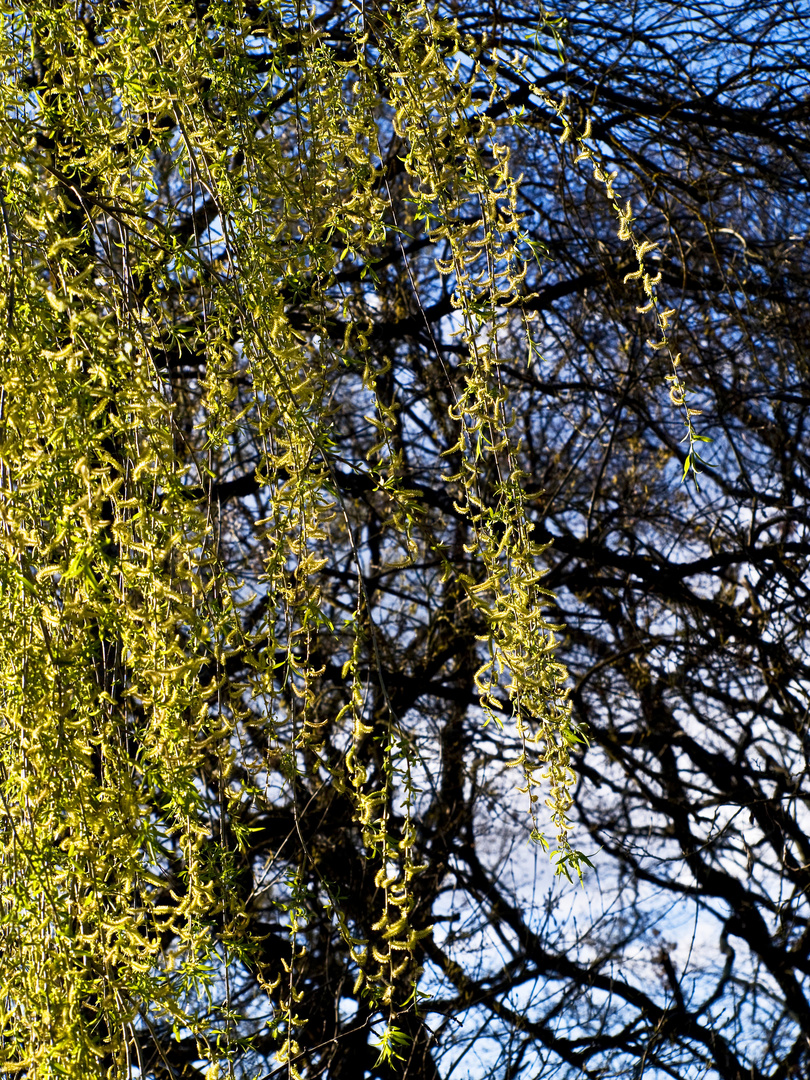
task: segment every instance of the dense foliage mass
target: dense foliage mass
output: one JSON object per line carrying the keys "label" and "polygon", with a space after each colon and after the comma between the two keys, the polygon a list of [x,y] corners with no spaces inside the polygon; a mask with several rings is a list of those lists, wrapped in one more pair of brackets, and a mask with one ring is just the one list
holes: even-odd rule
{"label": "dense foliage mass", "polygon": [[[500,95],[497,80],[457,29],[419,3],[346,15],[336,39],[321,15],[281,5],[253,14],[233,5],[55,3],[6,15],[4,111],[7,327],[2,332],[5,573],[3,585],[5,902],[8,912],[5,1031],[7,1065],[82,1076],[98,1062],[130,1069],[141,1027],[170,1022],[213,1067],[230,1061],[240,1045],[238,995],[248,972],[259,983],[280,1061],[299,1056],[301,976],[309,961],[307,906],[327,908],[354,992],[390,1014],[417,991],[417,946],[432,930],[416,881],[424,871],[415,813],[436,735],[413,716],[397,680],[423,678],[458,658],[441,640],[441,618],[468,623],[464,676],[487,721],[509,720],[533,837],[546,845],[535,810],[544,780],[557,838],[558,868],[579,864],[567,841],[569,751],[577,739],[542,602],[540,547],[531,539],[509,405],[499,376],[501,332],[527,319],[520,305],[532,244],[520,225],[508,147],[487,107]],[[393,368],[399,345],[376,341],[375,328],[392,303],[383,272],[392,243],[415,275],[398,303],[425,306],[435,299],[417,284],[416,251],[435,262],[458,355],[452,375],[412,362],[406,386]],[[372,890],[359,911],[344,869],[331,865],[309,821],[335,814]],[[424,483],[441,492],[452,521],[420,498]]]}
{"label": "dense foliage mass", "polygon": [[[810,937],[808,933],[806,535],[808,365],[808,13],[801,4],[566,3],[551,17],[528,5],[205,3],[52,1],[3,6],[0,412],[2,913],[0,1065],[13,1075],[143,1077],[569,1076],[792,1077],[810,1068]],[[562,877],[582,864],[568,843],[570,818],[595,865],[584,891]],[[560,623],[571,680],[553,651]],[[706,432],[715,470],[699,461]]]}

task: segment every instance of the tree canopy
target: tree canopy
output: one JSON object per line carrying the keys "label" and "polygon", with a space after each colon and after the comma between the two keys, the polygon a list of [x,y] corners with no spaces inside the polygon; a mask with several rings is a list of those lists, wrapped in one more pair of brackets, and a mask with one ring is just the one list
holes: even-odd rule
{"label": "tree canopy", "polygon": [[565,4],[551,14],[530,5],[327,4],[51,1],[3,5],[1,277],[7,314],[0,329],[2,926],[0,1067],[23,1077],[483,1076],[800,1076],[808,1064],[806,523],[808,16],[801,4]]}

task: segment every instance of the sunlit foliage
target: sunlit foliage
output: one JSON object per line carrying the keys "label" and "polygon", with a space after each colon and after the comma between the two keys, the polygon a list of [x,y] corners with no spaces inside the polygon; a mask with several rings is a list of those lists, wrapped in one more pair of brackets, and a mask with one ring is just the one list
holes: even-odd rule
{"label": "sunlit foliage", "polygon": [[[468,621],[477,644],[466,662],[479,696],[480,724],[511,725],[527,811],[526,829],[539,843],[550,812],[556,865],[567,874],[580,864],[568,841],[569,753],[577,741],[542,587],[509,403],[499,373],[503,334],[532,350],[524,278],[541,250],[522,227],[508,143],[521,111],[504,101],[482,46],[420,2],[346,8],[342,37],[323,35],[324,14],[281,2],[273,6],[149,1],[78,3],[4,5],[0,89],[3,224],[0,425],[2,560],[0,575],[2,926],[0,1065],[31,1077],[121,1075],[139,1069],[137,1032],[166,1022],[197,1043],[199,1066],[227,1069],[236,1051],[231,972],[252,970],[267,998],[278,1061],[298,1069],[296,968],[306,962],[307,895],[299,869],[311,865],[360,991],[382,1009],[418,1004],[416,945],[432,931],[412,888],[421,871],[414,809],[424,771],[421,744],[393,701],[372,594],[385,574],[398,581],[402,635],[415,639],[423,632],[415,594]],[[341,881],[324,877],[299,823],[286,837],[282,880],[244,889],[240,866],[252,840],[246,809],[302,796],[304,778],[345,805],[343,827],[356,829],[376,883],[373,912],[345,905]],[[399,436],[400,404],[389,377],[395,341],[373,336],[381,309],[400,302],[418,313],[442,294],[451,298],[445,326],[458,345],[452,372],[435,349],[429,378],[446,402],[441,440],[427,435],[423,470],[454,512],[452,529],[422,498]],[[289,941],[273,968],[255,961],[265,927],[254,916],[259,907],[284,923]],[[392,248],[407,271],[397,298],[380,279]],[[432,293],[416,287],[425,260],[435,260]],[[228,519],[238,485],[248,522]],[[382,1033],[383,1054],[395,1055],[398,1027]],[[327,664],[342,674],[330,690],[317,681]],[[363,493],[365,521],[346,496]],[[363,527],[383,538],[359,548]]]}

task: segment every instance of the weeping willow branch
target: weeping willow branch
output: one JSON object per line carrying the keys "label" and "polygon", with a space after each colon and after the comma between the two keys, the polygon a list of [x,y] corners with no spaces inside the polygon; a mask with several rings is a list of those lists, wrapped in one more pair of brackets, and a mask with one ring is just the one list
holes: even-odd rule
{"label": "weeping willow branch", "polygon": [[[432,927],[417,911],[420,752],[386,685],[381,607],[373,597],[383,573],[409,574],[430,558],[470,627],[482,723],[500,724],[507,697],[534,839],[548,847],[540,805],[547,804],[558,872],[579,872],[584,857],[569,845],[570,753],[578,741],[539,568],[498,350],[508,319],[532,301],[523,284],[536,242],[523,227],[504,129],[516,118],[489,116],[498,74],[422,1],[348,11],[342,35],[329,37],[318,17],[276,2],[250,16],[231,3],[55,3],[5,6],[1,45],[3,247],[0,266],[8,317],[0,328],[1,397],[0,744],[2,927],[0,1067],[32,1077],[126,1075],[135,1032],[169,1024],[213,1070],[235,1056],[233,986],[239,970],[252,969],[268,997],[280,1063],[299,1076],[297,971],[307,964],[305,867],[314,868],[356,977],[355,991],[394,1016],[409,988],[416,1004],[420,946]],[[433,463],[447,503],[456,507],[456,539],[412,484],[399,432],[401,404],[390,384],[391,355],[370,346],[375,317],[391,300],[378,275],[406,243],[413,259],[424,249],[438,268],[430,283],[409,269],[414,290],[447,290],[453,299],[445,330],[458,342],[452,365],[433,339],[449,436]],[[319,854],[303,823],[306,807],[325,788],[345,805],[373,872],[375,909],[359,914],[319,871]],[[277,850],[297,851],[287,877],[243,885],[250,834],[241,814],[251,799],[272,800],[273,783],[292,799],[293,824]],[[272,905],[288,936],[274,969],[261,968],[251,913],[258,897]],[[232,466],[248,476],[249,529],[237,536],[222,495]],[[321,682],[325,641],[342,663],[342,695],[327,700]],[[353,595],[326,596],[327,569],[354,579]],[[357,477],[366,524],[346,497],[346,476]]]}

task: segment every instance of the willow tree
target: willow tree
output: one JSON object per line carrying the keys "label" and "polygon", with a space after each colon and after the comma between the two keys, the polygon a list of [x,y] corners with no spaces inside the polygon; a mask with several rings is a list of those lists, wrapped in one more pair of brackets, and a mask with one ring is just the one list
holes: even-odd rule
{"label": "willow tree", "polygon": [[[393,1062],[418,1043],[419,972],[431,914],[420,901],[420,809],[432,780],[436,733],[410,707],[402,687],[452,666],[477,695],[480,722],[502,730],[525,797],[527,834],[543,845],[547,803],[560,870],[579,868],[568,840],[569,750],[577,739],[549,624],[507,399],[499,377],[499,343],[507,329],[532,344],[523,283],[537,246],[522,228],[504,131],[520,117],[500,103],[496,68],[482,61],[482,46],[420,2],[344,8],[341,30],[324,31],[328,13],[289,5],[141,1],[82,3],[3,4],[1,112],[3,238],[0,421],[3,562],[0,570],[2,919],[0,1068],[27,1077],[177,1075],[159,1034],[173,1028],[190,1072],[231,1073],[252,1049],[304,1074],[324,1059],[301,987],[318,942],[308,934],[308,912],[326,907],[350,983],[332,995],[354,996],[381,1025],[379,1056]],[[444,299],[451,343],[392,380],[398,325]],[[337,867],[317,821],[326,820],[345,862]],[[394,287],[384,273],[393,250],[407,273]],[[403,434],[403,394],[423,438]]]}

